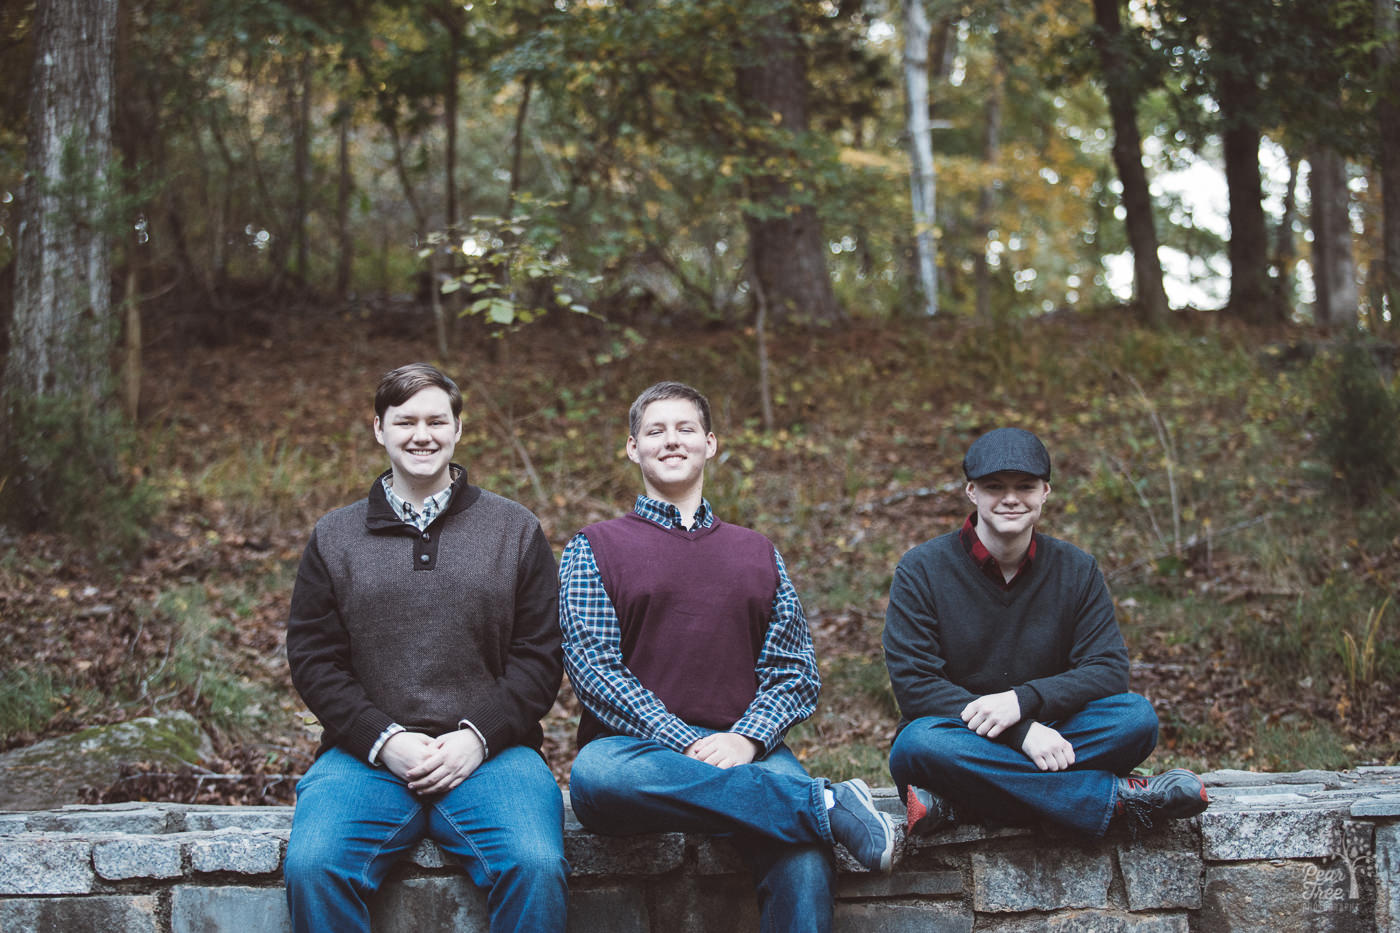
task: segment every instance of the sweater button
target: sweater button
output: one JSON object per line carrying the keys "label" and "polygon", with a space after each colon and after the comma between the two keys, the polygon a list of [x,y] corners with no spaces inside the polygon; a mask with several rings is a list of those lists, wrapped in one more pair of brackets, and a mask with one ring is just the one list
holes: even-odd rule
{"label": "sweater button", "polygon": [[430,559],[430,555],[426,554],[422,554],[419,559],[421,563],[425,564],[429,563]]}
{"label": "sweater button", "polygon": [[431,534],[426,531],[422,531],[421,536],[422,540],[427,541],[431,540]]}

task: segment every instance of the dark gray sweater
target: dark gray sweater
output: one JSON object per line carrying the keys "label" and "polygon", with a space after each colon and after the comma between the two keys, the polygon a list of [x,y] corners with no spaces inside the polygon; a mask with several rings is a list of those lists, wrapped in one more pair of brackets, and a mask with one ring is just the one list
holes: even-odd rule
{"label": "dark gray sweater", "polygon": [[470,721],[482,734],[492,755],[514,744],[541,746],[540,720],[554,702],[562,677],[555,559],[535,516],[521,505],[468,484],[462,470],[447,509],[421,533],[393,512],[377,479],[367,498],[327,514],[318,522],[303,555],[293,590],[286,649],[295,687],[324,728],[322,750],[334,744],[363,759],[391,722],[434,736],[457,729],[461,720]]}
{"label": "dark gray sweater", "polygon": [[1129,659],[1105,582],[1094,558],[1065,541],[1036,533],[1036,553],[1027,577],[1006,591],[989,579],[968,555],[956,531],[925,542],[906,553],[894,573],[883,638],[887,665],[901,715],[900,728],[920,716],[959,718],[964,707],[977,696],[1015,690],[1023,720],[998,738],[1018,749],[1032,721],[1051,721],[1070,715],[1092,700],[1127,691]]}

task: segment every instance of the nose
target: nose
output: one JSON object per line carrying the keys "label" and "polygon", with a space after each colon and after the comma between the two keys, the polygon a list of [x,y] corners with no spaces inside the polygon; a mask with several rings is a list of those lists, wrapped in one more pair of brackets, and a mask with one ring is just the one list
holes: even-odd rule
{"label": "nose", "polygon": [[426,422],[422,421],[415,422],[413,433],[413,440],[417,442],[425,442],[431,439],[431,435]]}

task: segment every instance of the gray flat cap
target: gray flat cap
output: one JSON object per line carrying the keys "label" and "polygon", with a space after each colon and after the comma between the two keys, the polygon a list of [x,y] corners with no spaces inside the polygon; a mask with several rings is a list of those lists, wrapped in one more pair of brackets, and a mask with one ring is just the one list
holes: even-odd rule
{"label": "gray flat cap", "polygon": [[1048,481],[1051,474],[1051,464],[1048,451],[1036,435],[1023,429],[1006,427],[995,429],[982,435],[969,447],[963,461],[963,469],[968,480],[975,480],[1002,471],[1017,471],[1033,475]]}

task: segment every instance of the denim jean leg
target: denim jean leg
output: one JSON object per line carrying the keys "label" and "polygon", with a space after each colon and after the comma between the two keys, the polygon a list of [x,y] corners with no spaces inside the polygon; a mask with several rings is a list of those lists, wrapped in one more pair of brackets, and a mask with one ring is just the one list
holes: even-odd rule
{"label": "denim jean leg", "polygon": [[746,832],[789,844],[832,843],[822,794],[825,784],[802,773],[745,765],[723,769],[688,757],[657,742],[626,736],[611,736],[593,740],[579,752],[572,769],[570,787],[574,813],[591,832],[618,835],[658,832],[689,832],[715,834]]}
{"label": "denim jean leg", "polygon": [[1065,719],[1048,723],[1065,737],[1075,750],[1075,770],[1103,770],[1119,776],[1127,774],[1144,761],[1155,750],[1158,734],[1158,718],[1149,700],[1137,694],[1124,693],[1092,701],[1081,710]]}
{"label": "denim jean leg", "polygon": [[419,800],[389,770],[372,766],[337,748],[332,748],[319,757],[298,783],[296,808],[284,866],[287,900],[295,933],[320,933],[331,929],[340,933],[369,933],[369,897],[377,890],[396,858],[423,836],[428,823]]}
{"label": "denim jean leg", "polygon": [[463,784],[430,802],[428,836],[459,859],[474,882],[486,891],[492,933],[564,933],[568,901],[568,866],[563,853],[563,798],[547,765],[535,750],[516,745],[485,761]]}
{"label": "denim jean leg", "polygon": [[900,787],[912,784],[929,789],[951,800],[955,808],[972,813],[976,818],[1014,824],[1048,820],[1090,835],[1101,835],[1106,828],[1114,797],[1114,775],[1102,770],[1041,771],[1020,750],[976,734],[959,719],[925,717],[909,723],[896,738],[890,757],[891,773]]}
{"label": "denim jean leg", "polygon": [[[801,845],[776,842],[750,833],[740,833],[731,837],[732,843],[750,869],[755,882],[760,912],[760,933],[827,933],[831,930],[835,882],[835,862],[831,846],[824,842]],[[807,772],[785,744],[780,746],[753,766],[808,778]]]}

